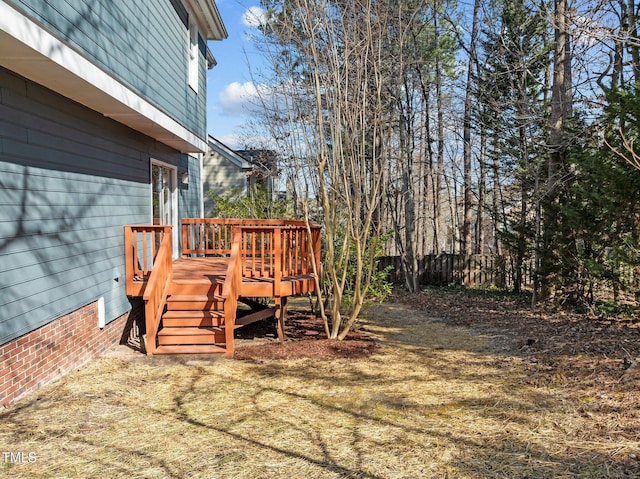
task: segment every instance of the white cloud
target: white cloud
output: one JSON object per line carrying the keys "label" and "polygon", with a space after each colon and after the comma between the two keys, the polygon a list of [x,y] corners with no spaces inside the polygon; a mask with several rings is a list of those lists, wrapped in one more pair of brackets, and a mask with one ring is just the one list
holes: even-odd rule
{"label": "white cloud", "polygon": [[237,116],[251,113],[251,111],[256,109],[259,101],[259,93],[258,89],[253,82],[232,82],[226,86],[219,96],[219,101],[224,114]]}
{"label": "white cloud", "polygon": [[242,21],[245,26],[253,28],[257,28],[266,24],[266,11],[262,8],[258,6],[252,6],[247,9],[242,16]]}

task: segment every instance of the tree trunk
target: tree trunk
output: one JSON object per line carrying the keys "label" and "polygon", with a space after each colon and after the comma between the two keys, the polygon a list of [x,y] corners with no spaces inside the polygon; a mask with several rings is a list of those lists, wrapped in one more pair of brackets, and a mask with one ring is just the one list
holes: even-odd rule
{"label": "tree trunk", "polygon": [[484,127],[481,127],[480,138],[480,156],[479,167],[478,190],[478,201],[476,225],[476,233],[475,254],[485,254],[485,234],[484,225],[486,186],[486,164],[485,160],[486,150],[486,133]]}
{"label": "tree trunk", "polygon": [[[444,171],[444,149],[445,145],[444,134],[444,116],[442,92],[441,58],[437,55],[435,65],[435,79],[436,97],[437,119],[437,166],[435,174],[434,191],[434,224],[437,229],[440,225],[442,211],[441,200],[442,183]],[[434,1],[434,31],[436,48],[439,44],[439,28],[437,16],[438,6],[438,1]],[[441,239],[434,236],[434,242],[437,249],[440,245],[436,243]]]}
{"label": "tree trunk", "polygon": [[480,0],[475,0],[474,4],[471,35],[469,51],[469,59],[467,73],[467,80],[464,107],[463,132],[463,171],[464,193],[464,215],[461,236],[461,254],[472,254],[472,201],[473,197],[471,180],[472,160],[471,135],[472,102],[474,93],[474,71],[477,61],[477,40],[479,25],[479,18]]}
{"label": "tree trunk", "polygon": [[638,44],[637,13],[636,13],[635,0],[628,0],[627,13],[629,36],[631,40],[629,43],[629,48],[631,51],[632,66],[634,74],[634,79],[635,83],[640,82],[640,52]]}
{"label": "tree trunk", "polygon": [[620,20],[620,31],[617,38],[614,39],[614,49],[613,70],[611,78],[611,88],[614,89],[624,84],[623,68],[624,56],[624,45],[621,37],[624,35],[626,16],[626,9],[625,0],[618,0]]}
{"label": "tree trunk", "polygon": [[553,60],[553,77],[551,103],[551,109],[549,119],[548,145],[549,157],[548,163],[547,204],[544,214],[545,225],[544,232],[545,237],[544,246],[545,254],[541,257],[542,264],[543,282],[541,286],[541,294],[543,298],[548,298],[554,295],[555,272],[561,257],[561,246],[558,241],[554,239],[554,233],[558,231],[557,204],[557,198],[559,177],[566,159],[566,133],[568,120],[572,115],[572,93],[571,60],[568,0],[555,0],[554,24],[555,30],[555,40]]}

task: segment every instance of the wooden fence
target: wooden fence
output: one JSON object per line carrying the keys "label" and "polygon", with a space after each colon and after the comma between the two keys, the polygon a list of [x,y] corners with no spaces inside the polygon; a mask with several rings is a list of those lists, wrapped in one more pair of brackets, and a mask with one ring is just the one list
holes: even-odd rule
{"label": "wooden fence", "polygon": [[[505,256],[485,255],[438,254],[421,257],[418,261],[418,269],[421,283],[433,285],[463,285],[467,287],[494,287],[502,289],[514,289],[519,277],[520,288],[531,288],[533,284],[533,270],[531,262],[524,262],[518,270],[514,258]],[[397,256],[380,257],[379,268],[382,269],[391,265],[390,280],[395,283],[399,284],[404,282],[401,258]]]}

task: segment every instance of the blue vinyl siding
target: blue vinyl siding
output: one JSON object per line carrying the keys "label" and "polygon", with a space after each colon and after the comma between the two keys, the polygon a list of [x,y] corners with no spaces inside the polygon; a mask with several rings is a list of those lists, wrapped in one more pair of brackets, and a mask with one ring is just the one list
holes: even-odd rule
{"label": "blue vinyl siding", "polygon": [[179,180],[181,171],[188,171],[189,175],[189,181],[187,185],[183,184],[179,181],[178,189],[179,201],[179,214],[180,218],[192,218],[201,216],[200,187],[201,178],[200,169],[200,163],[198,158],[187,155],[185,154],[178,171]]}
{"label": "blue vinyl siding", "polygon": [[198,214],[200,201],[197,184],[199,177],[197,159],[181,153],[27,80],[0,68],[0,345],[105,296],[107,322],[117,318],[131,308],[125,289],[123,224],[150,224],[150,159],[154,158],[189,172],[189,184],[180,185],[179,207],[182,217]]}
{"label": "blue vinyl siding", "polygon": [[44,0],[16,0],[16,4],[30,17],[45,27],[102,68],[201,138],[206,138],[206,50],[200,50],[200,89],[198,95],[188,87],[188,33],[182,21],[169,0],[59,0],[55,2]]}

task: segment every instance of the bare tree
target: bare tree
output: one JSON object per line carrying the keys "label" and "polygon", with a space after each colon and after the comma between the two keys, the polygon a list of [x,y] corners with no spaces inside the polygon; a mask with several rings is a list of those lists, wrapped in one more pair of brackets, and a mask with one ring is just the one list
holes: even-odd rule
{"label": "bare tree", "polygon": [[297,183],[304,186],[305,191],[300,192],[307,218],[315,214],[310,204],[315,201],[320,206],[315,217],[322,221],[324,236],[324,255],[323,268],[327,297],[319,301],[328,336],[332,339],[343,339],[357,320],[374,276],[381,233],[380,208],[384,192],[384,176],[388,137],[388,111],[384,88],[387,60],[386,29],[388,25],[389,3],[370,0],[340,1],[318,0],[267,1],[271,17],[265,29],[270,44],[276,83],[280,91],[287,90],[286,98],[274,103],[271,116],[281,128],[279,136],[289,150],[288,156],[296,166],[292,170]]}
{"label": "bare tree", "polygon": [[[393,28],[389,28],[390,62],[390,74],[387,80],[388,92],[391,99],[392,133],[395,149],[389,155],[389,186],[386,206],[390,225],[395,233],[394,250],[400,257],[406,289],[417,292],[421,275],[419,258],[432,246],[428,244],[430,237],[437,243],[439,223],[436,218],[439,213],[441,170],[434,165],[434,154],[431,147],[433,136],[431,115],[436,116],[437,131],[443,135],[443,115],[434,114],[432,97],[434,89],[442,94],[441,86],[434,85],[434,81],[442,83],[449,74],[457,45],[447,30],[452,26],[446,19],[442,27],[439,20],[446,17],[443,12],[448,8],[447,2],[397,2],[392,15]],[[440,144],[444,153],[444,138]],[[441,108],[441,99],[435,102]]]}
{"label": "bare tree", "polygon": [[618,127],[617,130],[622,144],[622,148],[618,148],[614,146],[605,138],[604,141],[607,146],[618,156],[635,168],[640,170],[640,155],[637,151],[637,149],[634,145],[634,139],[629,139],[625,133],[623,127]]}

